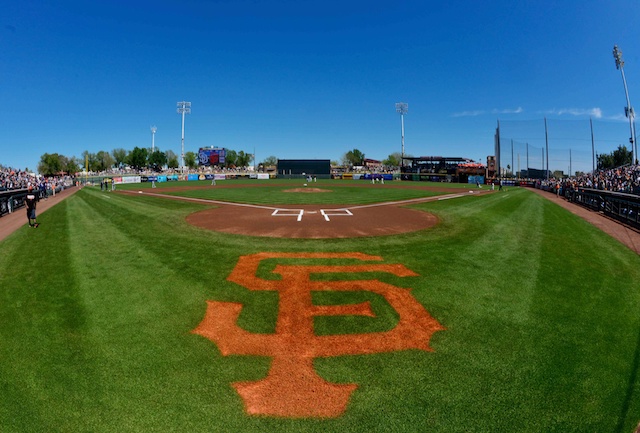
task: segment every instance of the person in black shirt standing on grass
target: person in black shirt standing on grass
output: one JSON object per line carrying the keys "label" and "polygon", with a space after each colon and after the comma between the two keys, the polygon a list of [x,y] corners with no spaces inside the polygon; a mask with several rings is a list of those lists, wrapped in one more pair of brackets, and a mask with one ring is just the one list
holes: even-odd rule
{"label": "person in black shirt standing on grass", "polygon": [[40,225],[36,221],[36,197],[32,190],[30,185],[28,195],[27,193],[25,204],[26,202],[27,215],[30,227],[36,228]]}

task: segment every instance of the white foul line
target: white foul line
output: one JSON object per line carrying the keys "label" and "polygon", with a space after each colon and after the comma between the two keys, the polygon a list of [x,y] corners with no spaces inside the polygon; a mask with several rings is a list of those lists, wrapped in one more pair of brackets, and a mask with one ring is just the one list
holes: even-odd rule
{"label": "white foul line", "polygon": [[[362,209],[366,208],[387,206],[394,205],[396,206],[415,203],[420,203],[432,201],[438,201],[467,196],[467,194],[449,194],[451,195],[422,197],[411,199],[351,206],[348,210],[347,208],[330,210],[320,210],[326,221],[330,221],[329,216],[353,216],[349,209]],[[301,221],[304,211],[300,209],[285,209],[269,206],[240,203],[228,202],[216,200],[193,198],[163,194],[145,192],[148,196],[153,196],[172,199],[201,202],[211,204],[227,205],[236,206],[259,209],[270,209],[274,210],[271,216],[297,216],[297,221]],[[335,210],[345,212],[336,214],[328,213]],[[279,213],[283,211],[288,211],[295,212],[291,214]],[[125,191],[127,193],[133,193],[133,191]],[[314,213],[314,211],[307,211],[307,213]],[[469,191],[470,195],[475,192]]]}

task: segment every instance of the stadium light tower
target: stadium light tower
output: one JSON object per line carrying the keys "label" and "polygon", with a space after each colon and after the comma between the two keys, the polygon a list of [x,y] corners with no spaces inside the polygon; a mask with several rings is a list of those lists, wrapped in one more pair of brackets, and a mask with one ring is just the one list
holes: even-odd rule
{"label": "stadium light tower", "polygon": [[401,163],[403,166],[404,162],[404,147],[405,149],[404,142],[404,116],[408,111],[408,104],[403,102],[400,102],[395,104],[396,111],[401,115],[401,140],[402,148],[401,155],[402,159]]}
{"label": "stadium light tower", "polygon": [[629,119],[630,127],[630,133],[631,135],[630,140],[632,156],[632,164],[637,162],[638,158],[637,151],[637,145],[635,133],[635,126],[634,122],[635,114],[630,102],[626,80],[624,72],[624,61],[622,58],[622,51],[614,44],[613,53],[616,66],[621,72],[625,93],[627,105],[625,108],[625,116]]}
{"label": "stadium light tower", "polygon": [[182,114],[182,128],[181,151],[181,169],[184,173],[184,128],[185,114],[191,114],[191,102],[182,101],[177,103],[177,113]]}
{"label": "stadium light tower", "polygon": [[155,134],[157,130],[157,127],[155,126],[151,126],[150,128],[152,135],[152,153],[154,153],[155,149],[154,141],[155,139]]}

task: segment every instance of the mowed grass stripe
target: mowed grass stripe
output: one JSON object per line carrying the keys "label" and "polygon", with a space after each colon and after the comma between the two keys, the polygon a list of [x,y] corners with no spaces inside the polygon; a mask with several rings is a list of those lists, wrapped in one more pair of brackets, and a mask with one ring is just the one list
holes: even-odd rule
{"label": "mowed grass stripe", "polygon": [[[483,415],[473,411],[456,415],[476,425],[488,422],[487,413],[501,413],[500,422],[541,431],[553,431],[553,425],[563,425],[557,430],[576,431],[576,426],[614,422],[625,397],[624,387],[602,371],[616,358],[613,365],[624,365],[629,370],[617,377],[632,377],[633,352],[639,327],[637,314],[638,294],[637,273],[635,269],[629,274],[628,261],[637,263],[637,257],[617,242],[559,207],[525,190],[517,190],[507,196],[496,195],[458,200],[454,208],[450,202],[431,203],[416,206],[437,213],[443,223],[436,229],[444,233],[459,232],[461,236],[426,238],[423,247],[429,251],[428,266],[408,265],[429,278],[426,297],[419,290],[413,291],[437,317],[443,317],[448,330],[433,337],[436,351],[443,354],[453,348],[457,358],[451,360],[456,369],[442,374],[449,385],[463,372],[461,387],[466,390],[465,396],[482,401]],[[592,371],[576,371],[562,359],[577,358],[583,364],[590,364],[592,358],[610,358],[592,367]],[[567,383],[581,376],[590,377],[583,385],[588,391],[579,398]],[[599,408],[588,415],[575,413],[575,408],[586,401]],[[612,267],[628,274],[621,280],[600,271],[600,262],[605,270]],[[439,342],[447,338],[446,332],[459,334],[452,338],[458,348]],[[481,431],[495,431],[496,420],[491,420]],[[557,307],[566,300],[572,308],[568,313]],[[629,334],[620,337],[617,326],[628,328]],[[551,379],[566,374],[563,386]],[[600,395],[618,395],[615,401],[602,399]],[[619,298],[610,308],[606,300],[610,297]],[[598,307],[592,305],[589,296],[600,300]],[[553,414],[550,419],[539,418],[541,413]],[[597,381],[600,386],[589,389],[591,381]],[[563,231],[558,230],[558,223],[567,225]],[[468,378],[477,378],[478,383],[469,383]],[[571,269],[564,269],[563,261],[571,265]],[[469,358],[459,354],[468,350]],[[627,298],[633,292],[633,301]],[[610,326],[612,318],[617,325]],[[619,348],[626,344],[621,354]]]}
{"label": "mowed grass stripe", "polygon": [[36,426],[47,426],[51,411],[45,403],[60,396],[55,391],[60,377],[52,372],[67,359],[74,356],[74,346],[84,327],[84,317],[74,276],[70,271],[70,242],[68,234],[68,220],[65,216],[67,207],[64,201],[39,217],[41,228],[33,229],[25,226],[0,248],[0,285],[3,301],[0,307],[0,359],[6,360],[0,364],[0,379],[2,383],[2,402],[0,406],[0,426],[12,427],[19,431],[28,431]]}
{"label": "mowed grass stripe", "polygon": [[[220,371],[228,370],[228,366],[216,366],[210,344],[189,333],[203,317],[206,305],[202,281],[194,284],[192,277],[194,270],[184,264],[191,254],[190,239],[184,240],[181,232],[190,229],[181,218],[195,206],[152,200],[156,204],[150,208],[142,201],[112,196],[108,199],[95,195],[86,201],[91,207],[81,212],[86,217],[75,226],[77,236],[92,228],[106,231],[100,235],[101,249],[94,249],[89,241],[79,243],[76,258],[77,269],[82,270],[84,260],[91,258],[91,274],[84,276],[89,304],[95,312],[91,334],[101,352],[100,361],[109,373],[98,379],[104,385],[102,405],[96,407],[98,416],[104,416],[106,410],[115,417],[108,423],[108,431],[150,431],[171,420],[187,429],[193,422],[197,427],[207,423],[207,418],[198,408],[210,405],[212,394],[222,393],[214,398],[219,413],[237,410],[237,398],[227,384],[234,379],[221,377]],[[169,241],[162,240],[160,248],[148,248],[158,241],[159,234],[165,234]],[[258,374],[265,373],[264,369],[255,368]],[[149,413],[148,417],[140,418],[140,413]]]}

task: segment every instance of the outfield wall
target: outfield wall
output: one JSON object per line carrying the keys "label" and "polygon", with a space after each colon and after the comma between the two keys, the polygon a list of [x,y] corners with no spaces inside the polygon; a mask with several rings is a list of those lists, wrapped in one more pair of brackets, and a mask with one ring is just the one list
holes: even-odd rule
{"label": "outfield wall", "polygon": [[[222,173],[200,174],[142,175],[112,176],[87,176],[78,178],[81,182],[86,183],[98,184],[102,182],[121,184],[130,184],[152,182],[156,182],[160,183],[169,182],[199,181],[210,180],[222,181],[232,179],[256,179],[260,180],[275,179],[305,179],[309,175],[295,174],[259,173],[244,173]],[[362,180],[366,181],[379,180],[390,181],[394,180],[394,175],[390,173],[340,173],[342,174],[324,175],[311,175],[318,179]]]}
{"label": "outfield wall", "polygon": [[309,175],[322,178],[325,176],[330,176],[331,172],[331,163],[329,159],[279,159],[277,165],[277,173],[284,176],[289,175]]}

